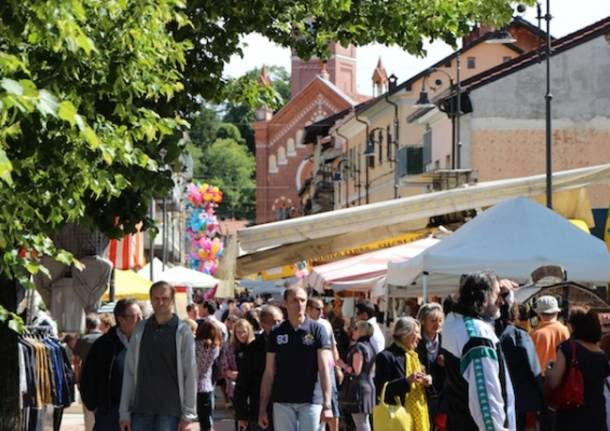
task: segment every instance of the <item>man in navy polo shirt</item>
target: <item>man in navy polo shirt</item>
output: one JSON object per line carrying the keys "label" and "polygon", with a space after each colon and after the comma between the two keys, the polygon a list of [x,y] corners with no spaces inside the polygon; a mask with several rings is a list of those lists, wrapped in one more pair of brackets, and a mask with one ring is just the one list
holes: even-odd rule
{"label": "man in navy polo shirt", "polygon": [[[331,400],[331,388],[329,372],[327,365],[332,359],[330,336],[321,324],[308,318],[305,313],[307,298],[306,292],[302,288],[293,287],[286,289],[284,296],[286,304],[288,319],[273,329],[268,339],[266,365],[261,385],[261,392],[259,410],[259,426],[264,429],[269,426],[267,407],[271,397],[273,401],[273,414],[274,428],[283,431],[316,431],[319,427],[320,422],[327,422],[332,419]],[[316,385],[318,377],[322,385]]]}

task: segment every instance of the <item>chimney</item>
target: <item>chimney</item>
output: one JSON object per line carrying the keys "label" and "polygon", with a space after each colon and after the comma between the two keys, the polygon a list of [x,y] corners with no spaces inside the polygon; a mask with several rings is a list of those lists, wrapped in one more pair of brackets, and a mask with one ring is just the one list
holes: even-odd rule
{"label": "chimney", "polygon": [[392,74],[388,77],[388,90],[390,93],[396,90],[397,86],[397,81],[398,79],[396,75]]}
{"label": "chimney", "polygon": [[469,34],[462,38],[462,47],[484,36],[485,34],[496,31],[496,27],[485,25],[475,25]]}

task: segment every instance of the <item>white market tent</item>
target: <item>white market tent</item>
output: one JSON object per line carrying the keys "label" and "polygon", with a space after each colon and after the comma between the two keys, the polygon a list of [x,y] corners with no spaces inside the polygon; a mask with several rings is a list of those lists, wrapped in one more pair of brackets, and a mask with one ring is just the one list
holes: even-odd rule
{"label": "white market tent", "polygon": [[[410,260],[388,265],[387,285],[406,287],[409,296],[446,295],[457,291],[458,281],[461,274],[483,270],[493,270],[500,276],[522,282],[528,280],[533,270],[542,265],[559,265],[565,269],[569,280],[585,284],[606,285],[610,279],[610,254],[604,242],[583,231],[558,214],[524,197],[518,197],[503,202],[484,212],[463,226],[449,237]],[[396,290],[391,288],[390,292],[396,295]]]}
{"label": "white market tent", "polygon": [[163,264],[161,260],[156,257],[154,257],[152,262],[153,266],[153,280],[151,280],[150,267],[151,263],[147,263],[144,267],[137,271],[137,274],[146,279],[152,281],[156,281],[160,280],[161,273],[163,272]]}
{"label": "white market tent", "polygon": [[212,288],[218,284],[219,280],[208,274],[184,267],[180,266],[176,266],[166,270],[160,274],[158,280],[163,281],[175,286],[185,286],[199,288]]}

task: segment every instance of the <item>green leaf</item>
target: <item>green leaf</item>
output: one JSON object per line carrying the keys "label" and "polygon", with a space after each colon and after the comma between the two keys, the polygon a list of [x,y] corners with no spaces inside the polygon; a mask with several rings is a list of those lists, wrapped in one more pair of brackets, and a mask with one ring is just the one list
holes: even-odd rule
{"label": "green leaf", "polygon": [[0,86],[5,89],[8,93],[13,94],[20,96],[23,95],[23,89],[20,83],[14,80],[7,78],[5,78],[0,81]]}
{"label": "green leaf", "polygon": [[27,97],[31,97],[33,98],[38,97],[39,92],[35,84],[30,80],[20,80],[20,84],[22,88],[23,94],[23,96]]}
{"label": "green leaf", "polygon": [[8,323],[8,327],[12,330],[18,333],[23,333],[25,328],[23,320],[17,315],[13,313],[11,313],[11,319]]}
{"label": "green leaf", "polygon": [[74,261],[75,260],[72,254],[73,253],[71,253],[63,249],[58,251],[56,255],[54,257],[57,261],[65,265],[70,266]]}
{"label": "green leaf", "polygon": [[69,101],[64,101],[59,104],[58,113],[59,118],[70,123],[73,127],[76,123],[77,111],[73,104]]}
{"label": "green leaf", "polygon": [[85,35],[81,34],[77,36],[76,41],[77,45],[84,50],[87,55],[90,55],[91,53],[95,48],[95,47],[91,39]]}
{"label": "green leaf", "polygon": [[8,158],[5,151],[0,148],[0,178],[9,185],[13,185],[13,181],[11,175],[13,168],[11,161]]}
{"label": "green leaf", "polygon": [[41,265],[39,263],[35,262],[27,261],[24,265],[25,269],[30,273],[34,275],[38,273],[40,269]]}
{"label": "green leaf", "polygon": [[94,131],[94,130],[87,126],[85,126],[81,133],[91,148],[91,149],[95,150],[100,146],[100,142],[97,136]]}
{"label": "green leaf", "polygon": [[37,106],[38,111],[44,116],[50,115],[53,116],[57,116],[58,106],[59,108],[59,103],[57,99],[53,94],[48,91],[43,89],[44,90],[40,90],[39,95]]}

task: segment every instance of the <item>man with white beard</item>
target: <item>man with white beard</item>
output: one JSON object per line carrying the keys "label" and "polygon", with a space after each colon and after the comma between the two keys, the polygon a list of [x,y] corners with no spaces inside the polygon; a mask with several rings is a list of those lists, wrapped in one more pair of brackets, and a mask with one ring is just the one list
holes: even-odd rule
{"label": "man with white beard", "polygon": [[496,275],[490,272],[480,272],[462,276],[460,282],[459,299],[453,310],[447,317],[442,332],[442,349],[447,377],[446,383],[447,431],[514,431],[516,427],[512,384],[500,346],[499,341],[494,331],[493,322],[500,314],[499,304],[502,300],[500,283]]}

